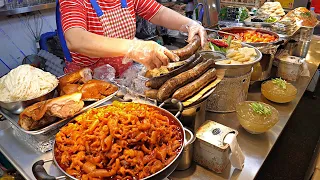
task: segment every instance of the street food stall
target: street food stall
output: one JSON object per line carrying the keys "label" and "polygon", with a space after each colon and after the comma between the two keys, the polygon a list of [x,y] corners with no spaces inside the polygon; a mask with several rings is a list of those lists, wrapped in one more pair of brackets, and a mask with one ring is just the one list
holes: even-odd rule
{"label": "street food stall", "polygon": [[[283,130],[302,97],[318,68],[320,62],[318,58],[320,37],[313,35],[314,28],[318,25],[318,21],[312,12],[302,7],[296,8],[286,13],[279,2],[266,2],[251,14],[247,7],[222,6],[220,13],[205,15],[208,39],[202,47],[200,37],[196,35],[189,43],[184,42],[186,36],[182,33],[170,38],[169,44],[163,44],[174,54],[169,65],[154,69],[148,69],[139,63],[135,63],[119,77],[115,77],[115,70],[108,64],[93,70],[85,68],[57,77],[51,73],[29,65],[21,65],[11,71],[0,79],[0,112],[3,116],[0,122],[0,150],[25,179],[170,179],[174,180],[207,179],[254,179]],[[206,20],[213,16],[221,21],[217,22]]]}

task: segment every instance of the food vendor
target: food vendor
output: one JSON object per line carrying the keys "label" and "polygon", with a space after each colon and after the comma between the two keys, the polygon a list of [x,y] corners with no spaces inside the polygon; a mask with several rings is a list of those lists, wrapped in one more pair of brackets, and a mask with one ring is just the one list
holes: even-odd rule
{"label": "food vendor", "polygon": [[132,63],[123,63],[123,59],[133,60],[144,65],[149,69],[158,68],[164,65],[167,65],[172,52],[152,41],[135,40],[136,24],[136,14],[153,23],[170,29],[182,31],[188,33],[188,41],[192,40],[195,34],[200,35],[202,45],[204,45],[206,38],[206,33],[203,27],[196,22],[172,10],[161,5],[153,0],[59,0],[56,11],[58,35],[60,39],[66,61],[65,73],[69,73],[80,69],[84,67],[89,67],[93,69],[103,65],[108,64],[114,67],[118,75],[124,72]]}

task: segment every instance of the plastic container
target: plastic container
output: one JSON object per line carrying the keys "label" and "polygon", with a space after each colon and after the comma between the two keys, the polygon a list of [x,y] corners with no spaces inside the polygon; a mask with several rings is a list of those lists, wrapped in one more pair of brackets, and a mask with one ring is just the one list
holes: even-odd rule
{"label": "plastic container", "polygon": [[273,107],[267,104],[261,102],[257,102],[267,107],[271,110],[271,114],[269,115],[262,115],[257,113],[251,108],[250,104],[255,102],[253,101],[246,101],[239,103],[236,107],[236,109],[237,117],[242,127],[250,133],[253,134],[260,134],[265,132],[272,128],[279,120],[279,112]]}
{"label": "plastic container", "polygon": [[290,83],[286,83],[286,87],[285,88],[281,87],[273,82],[272,80],[268,81],[267,81],[262,84],[261,89],[262,95],[269,100],[278,103],[287,103],[295,99],[297,94],[297,89]]}

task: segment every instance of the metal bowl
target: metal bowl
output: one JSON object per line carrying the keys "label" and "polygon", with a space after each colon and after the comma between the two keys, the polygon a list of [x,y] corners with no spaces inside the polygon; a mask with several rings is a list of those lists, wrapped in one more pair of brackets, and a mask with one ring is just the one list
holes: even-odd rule
{"label": "metal bowl", "polygon": [[[262,53],[256,48],[252,46],[245,43],[242,43],[242,47],[254,48],[257,54],[255,61],[248,63],[239,65],[237,64],[220,64],[216,63],[215,67],[218,69],[227,69],[226,74],[226,76],[236,76],[243,75],[251,71],[252,68],[254,64],[258,63],[262,58]],[[212,51],[201,51],[200,54],[206,59],[211,59],[209,58],[215,59],[216,62],[218,62],[226,59],[226,55],[220,52]],[[220,57],[218,58],[215,57]]]}
{"label": "metal bowl", "polygon": [[[231,27],[229,28],[222,28],[221,31],[232,33],[239,33],[244,32],[249,30],[258,32],[267,34],[272,35],[276,37],[276,40],[272,42],[267,42],[269,43],[261,42],[251,43],[243,42],[250,45],[251,45],[255,47],[265,46],[270,44],[274,44],[274,45],[283,43],[282,42],[280,39],[279,35],[277,33],[263,29],[258,28],[244,27]],[[220,33],[217,34],[221,35]]]}
{"label": "metal bowl", "polygon": [[10,102],[1,102],[0,100],[0,107],[5,109],[9,111],[11,113],[15,114],[19,114],[27,107],[35,103],[46,100],[53,98],[54,94],[55,94],[55,90],[57,86],[55,86],[51,91],[39,97],[32,99],[22,101]]}

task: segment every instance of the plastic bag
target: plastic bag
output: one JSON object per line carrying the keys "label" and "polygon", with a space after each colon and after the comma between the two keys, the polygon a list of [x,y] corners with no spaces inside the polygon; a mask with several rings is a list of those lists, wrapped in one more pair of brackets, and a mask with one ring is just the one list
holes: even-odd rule
{"label": "plastic bag", "polygon": [[115,79],[116,70],[110,65],[108,64],[101,66],[94,69],[94,76],[93,74],[94,79],[102,80],[110,82],[113,82]]}
{"label": "plastic bag", "polygon": [[115,80],[120,86],[124,86],[138,94],[144,94],[144,92],[147,88],[148,89],[145,85],[145,81],[149,80],[143,76],[145,71],[145,67],[141,64],[137,63],[134,63],[131,67],[126,70],[120,77],[120,78]]}

